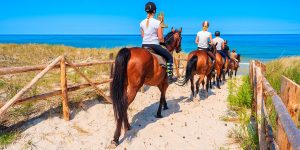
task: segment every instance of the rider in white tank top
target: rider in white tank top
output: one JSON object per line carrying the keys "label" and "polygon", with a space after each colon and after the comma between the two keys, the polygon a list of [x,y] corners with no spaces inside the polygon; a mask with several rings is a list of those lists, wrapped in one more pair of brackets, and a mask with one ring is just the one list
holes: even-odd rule
{"label": "rider in white tank top", "polygon": [[211,34],[210,32],[206,31],[199,31],[197,34],[198,39],[199,39],[198,43],[198,47],[201,48],[208,48],[208,39],[210,38]]}
{"label": "rider in white tank top", "polygon": [[158,34],[157,36],[157,31],[159,27],[161,22],[153,18],[149,18],[149,23],[147,28],[147,22],[148,18],[144,19],[140,24],[140,28],[143,29],[144,33],[143,41],[142,44],[154,44],[159,45]]}

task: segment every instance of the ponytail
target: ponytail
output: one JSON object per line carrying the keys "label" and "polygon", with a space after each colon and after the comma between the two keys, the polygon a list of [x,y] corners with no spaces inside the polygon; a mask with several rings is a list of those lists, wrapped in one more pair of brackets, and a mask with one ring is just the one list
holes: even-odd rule
{"label": "ponytail", "polygon": [[147,16],[146,27],[147,29],[149,25],[149,22],[150,18],[148,17]]}
{"label": "ponytail", "polygon": [[155,13],[153,13],[149,12],[147,15],[146,28],[148,28],[149,24],[150,17]]}

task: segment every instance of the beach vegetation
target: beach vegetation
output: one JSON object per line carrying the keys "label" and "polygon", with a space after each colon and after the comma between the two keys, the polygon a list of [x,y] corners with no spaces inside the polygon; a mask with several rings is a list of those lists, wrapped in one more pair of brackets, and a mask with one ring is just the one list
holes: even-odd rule
{"label": "beach vegetation", "polygon": [[14,132],[1,133],[0,136],[0,149],[4,148],[8,145],[12,143],[12,142],[16,140],[19,134],[20,133],[16,132],[12,131]]}
{"label": "beach vegetation", "polygon": [[[65,55],[72,63],[89,62],[109,60],[109,54],[113,53],[114,58],[120,48],[105,49],[103,48],[76,48],[67,46],[59,45],[33,44],[0,44],[0,67],[8,67],[31,66],[48,64],[60,55]],[[8,110],[0,120],[0,125],[8,127],[19,122],[29,120],[29,119],[40,115],[44,112],[53,112],[52,110],[61,108],[61,99],[60,96],[34,101],[30,101],[17,105],[15,105]],[[31,72],[21,73],[9,75],[1,75],[0,82],[0,106],[3,105],[16,94],[36,76],[39,71],[35,71]],[[50,71],[41,79],[27,92],[21,97],[24,98],[36,95],[45,93],[60,89],[60,69],[54,69]],[[110,73],[110,65],[94,65],[96,66],[82,67],[79,68],[85,75],[93,81],[97,82],[109,79]],[[76,103],[86,100],[101,99],[92,87],[75,91],[69,94],[70,108],[74,110],[76,107]],[[80,75],[71,68],[67,68],[67,78],[68,86],[72,86],[77,84],[86,82]],[[1,143],[7,143],[16,135],[10,132],[8,133],[1,134]],[[109,88],[109,84],[104,84],[98,87],[103,91],[107,92]]]}
{"label": "beach vegetation", "polygon": [[228,136],[236,141],[244,149],[257,149],[258,147],[258,137],[256,132],[255,131],[251,121],[251,114],[252,94],[252,89],[249,76],[243,76],[240,78],[228,80],[228,95],[227,99],[228,103],[230,109],[236,113],[235,118],[229,117],[231,119],[229,119],[225,117],[224,121],[227,120],[236,120],[239,124],[238,126],[232,129]]}
{"label": "beach vegetation", "polygon": [[280,93],[281,81],[281,76],[283,75],[300,85],[300,57],[288,57],[284,58],[278,59],[268,62],[266,65],[266,74],[265,74],[267,79],[271,85],[277,92],[278,93]]}

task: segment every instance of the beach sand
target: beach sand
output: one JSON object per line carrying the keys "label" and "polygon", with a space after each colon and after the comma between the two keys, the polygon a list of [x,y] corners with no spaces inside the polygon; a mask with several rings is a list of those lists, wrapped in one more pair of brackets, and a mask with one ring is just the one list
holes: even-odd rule
{"label": "beach sand", "polygon": [[[212,150],[225,148],[228,149],[242,149],[228,137],[229,131],[236,126],[234,123],[222,121],[220,118],[228,113],[226,98],[228,93],[226,84],[221,86],[222,89],[214,89],[209,92],[209,98],[204,97],[204,92],[200,93],[200,102],[194,102],[190,100],[190,84],[181,88],[173,84],[168,88],[167,95],[167,101],[169,109],[162,112],[163,118],[159,119],[155,117],[157,110],[160,93],[157,87],[151,87],[147,89],[145,93],[138,93],[134,101],[130,106],[128,113],[132,129],[124,135],[123,131],[120,140],[120,144],[117,149],[165,149],[179,150],[198,149]],[[101,149],[105,149],[109,146],[113,136],[115,128],[115,123],[112,105],[100,103],[96,100],[84,101],[87,111],[81,110],[72,111],[72,117],[69,122],[65,121],[61,118],[53,114],[46,117],[36,119],[25,124],[22,128],[26,129],[21,134],[17,141],[7,147],[7,149]]]}

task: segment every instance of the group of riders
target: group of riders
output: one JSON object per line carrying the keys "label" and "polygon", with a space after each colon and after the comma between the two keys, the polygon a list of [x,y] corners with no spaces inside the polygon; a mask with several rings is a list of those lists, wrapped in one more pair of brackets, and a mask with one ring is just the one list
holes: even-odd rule
{"label": "group of riders", "polygon": [[[157,86],[161,93],[156,117],[161,118],[162,107],[164,110],[168,109],[166,98],[166,92],[168,87],[171,83],[183,81],[183,86],[189,79],[191,82],[191,88],[193,96],[195,97],[199,91],[199,85],[201,82],[204,87],[204,77],[206,77],[206,94],[208,98],[208,82],[210,82],[210,87],[211,89],[211,84],[210,80],[212,76],[212,72],[216,69],[217,86],[219,89],[219,84],[221,72],[220,62],[222,62],[222,56],[228,61],[231,55],[232,60],[236,60],[235,50],[229,55],[229,48],[226,40],[223,40],[220,36],[220,32],[215,32],[216,38],[212,39],[212,34],[208,32],[209,22],[205,20],[202,25],[203,30],[197,33],[196,42],[199,49],[189,53],[185,76],[184,80],[177,80],[173,75],[173,61],[172,52],[176,51],[178,54],[181,50],[181,37],[182,27],[178,30],[172,29],[164,38],[163,33],[163,29],[164,25],[162,21],[154,18],[156,11],[156,5],[152,2],[148,2],[145,7],[145,11],[147,12],[147,18],[140,22],[140,27],[141,35],[143,39],[142,48],[140,47],[122,48],[116,56],[113,79],[111,85],[110,94],[113,106],[114,113],[116,121],[116,128],[113,139],[110,146],[114,147],[118,145],[122,126],[126,131],[131,129],[127,113],[128,107],[133,101],[139,90],[144,84],[151,86]],[[166,59],[166,63],[162,63],[156,56],[151,54],[148,50],[153,51]],[[194,94],[194,77],[195,73],[199,75],[196,86],[196,94]],[[162,64],[166,65],[166,69],[160,66]],[[216,51],[220,51],[215,56]]]}
{"label": "group of riders", "polygon": [[[165,58],[167,62],[167,70],[168,82],[171,83],[175,82],[177,79],[173,75],[173,58],[172,56],[165,47],[165,43],[163,35],[163,26],[162,22],[154,18],[156,11],[156,5],[152,2],[148,2],[145,7],[145,11],[147,12],[147,18],[140,23],[141,35],[143,39],[142,46],[143,47],[151,48],[153,50],[159,55]],[[214,66],[216,58],[214,53],[209,48],[210,45],[215,45],[217,52],[221,54],[224,60],[226,59],[235,61],[238,63],[236,50],[234,48],[231,53],[228,45],[228,41],[221,38],[220,35],[220,31],[215,31],[215,39],[212,38],[212,34],[208,31],[209,25],[209,21],[204,21],[202,24],[202,31],[198,31],[195,42],[198,46],[198,50],[206,51],[212,61]],[[214,68],[211,69],[214,70]]]}

